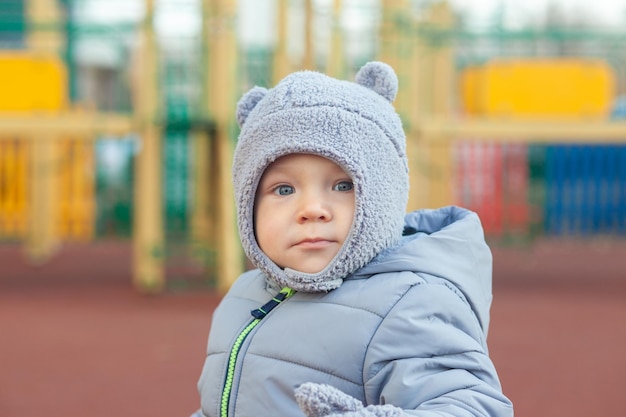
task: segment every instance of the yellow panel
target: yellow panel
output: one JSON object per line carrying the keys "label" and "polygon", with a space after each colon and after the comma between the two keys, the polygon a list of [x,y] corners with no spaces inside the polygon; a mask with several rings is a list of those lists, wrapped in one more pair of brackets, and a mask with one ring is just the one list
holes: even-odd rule
{"label": "yellow panel", "polygon": [[21,237],[25,237],[27,232],[27,214],[29,209],[28,204],[28,161],[29,155],[28,142],[22,141],[17,143],[18,148],[16,176],[17,200],[17,234]]}
{"label": "yellow panel", "polygon": [[39,56],[27,53],[13,52],[1,52],[0,58],[0,111],[53,111],[67,108],[67,77],[64,63],[58,58],[47,56]]}
{"label": "yellow panel", "polygon": [[87,240],[92,239],[94,234],[95,200],[93,143],[84,139],[64,138],[57,143],[62,162],[58,168],[59,175],[57,201],[58,206],[57,213],[57,229],[61,237],[67,240]]}
{"label": "yellow panel", "polygon": [[13,140],[0,139],[0,238],[8,238],[25,237],[26,227],[25,221],[27,206],[27,191],[25,187],[27,156],[25,143]]}
{"label": "yellow panel", "polygon": [[460,80],[461,95],[463,108],[464,111],[469,114],[476,114],[480,112],[479,103],[479,92],[478,87],[481,81],[480,77],[482,74],[481,68],[477,66],[473,66],[465,69],[461,75]]}
{"label": "yellow panel", "polygon": [[592,59],[512,59],[508,60],[494,60],[484,65],[481,69],[482,77],[472,76],[476,79],[474,88],[462,89],[463,103],[475,103],[469,108],[479,114],[490,116],[519,117],[573,117],[602,118],[609,114],[615,91],[615,80],[613,71],[605,61]]}

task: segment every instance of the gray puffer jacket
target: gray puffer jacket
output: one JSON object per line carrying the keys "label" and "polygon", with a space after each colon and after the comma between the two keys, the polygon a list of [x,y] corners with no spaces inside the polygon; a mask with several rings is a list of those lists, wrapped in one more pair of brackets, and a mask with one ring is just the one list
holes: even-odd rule
{"label": "gray puffer jacket", "polygon": [[[253,417],[304,416],[294,397],[294,389],[308,382],[330,385],[368,405],[375,404],[391,404],[402,409],[401,414],[408,416],[513,416],[512,403],[503,395],[494,365],[488,356],[486,338],[491,300],[491,252],[485,243],[479,219],[474,213],[454,206],[436,210],[423,210],[406,215],[406,227],[412,234],[403,238],[399,245],[380,254],[368,265],[347,278],[340,287],[327,293],[296,293],[281,302],[269,302],[281,289],[270,287],[263,274],[257,270],[247,272],[238,279],[214,313],[206,360],[199,383],[203,414],[208,417],[226,416]],[[266,315],[256,310],[265,305]]]}

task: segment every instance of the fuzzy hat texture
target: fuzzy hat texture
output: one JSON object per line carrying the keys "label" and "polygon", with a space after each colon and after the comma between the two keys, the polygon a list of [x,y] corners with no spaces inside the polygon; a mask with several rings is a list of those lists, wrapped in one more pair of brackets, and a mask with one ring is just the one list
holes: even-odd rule
{"label": "fuzzy hat texture", "polygon": [[[392,105],[398,90],[398,81],[394,70],[387,64],[380,62],[368,62],[357,72],[354,82],[338,80],[317,72],[303,71],[290,74],[270,90],[256,86],[242,96],[237,105],[237,119],[241,129],[234,156],[233,178],[238,217],[238,226],[243,247],[250,260],[280,287],[287,286],[297,291],[312,292],[329,291],[340,286],[344,278],[369,262],[381,251],[396,244],[400,240],[408,197],[408,165],[406,155],[406,141],[401,121]],[[314,274],[280,268],[261,251],[254,235],[254,204],[256,190],[264,170],[279,157],[294,153],[315,154],[331,160],[343,168],[353,179],[355,194],[355,214],[349,235],[340,251],[324,270]]]}

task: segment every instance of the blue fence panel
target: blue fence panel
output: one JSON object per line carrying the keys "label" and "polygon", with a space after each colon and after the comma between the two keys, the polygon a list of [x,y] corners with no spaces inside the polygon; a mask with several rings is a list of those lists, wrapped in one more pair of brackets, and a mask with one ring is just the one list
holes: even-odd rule
{"label": "blue fence panel", "polygon": [[626,235],[626,145],[605,145],[585,144],[583,145],[550,145],[546,147],[545,174],[546,196],[545,194],[544,229],[547,235]]}

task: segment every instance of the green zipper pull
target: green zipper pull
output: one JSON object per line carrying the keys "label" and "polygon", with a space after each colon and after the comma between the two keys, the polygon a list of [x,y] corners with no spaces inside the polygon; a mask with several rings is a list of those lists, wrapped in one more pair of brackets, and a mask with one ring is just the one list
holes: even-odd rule
{"label": "green zipper pull", "polygon": [[235,341],[231,350],[228,362],[227,372],[223,389],[220,407],[220,417],[228,417],[228,408],[234,377],[237,358],[242,345],[245,339],[261,320],[273,309],[283,301],[295,294],[295,290],[285,287],[274,297],[268,302],[261,307],[250,312],[254,318],[244,329],[238,336]]}
{"label": "green zipper pull", "polygon": [[264,318],[267,314],[279,304],[283,301],[288,298],[296,292],[294,290],[285,286],[279,293],[263,306],[257,309],[251,311],[252,316],[256,319],[260,319]]}

